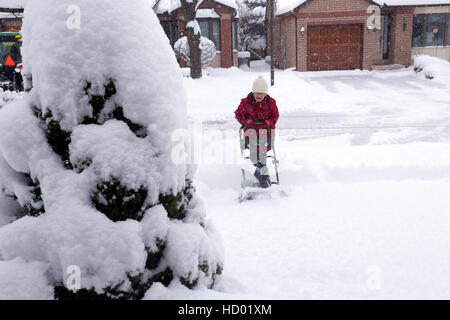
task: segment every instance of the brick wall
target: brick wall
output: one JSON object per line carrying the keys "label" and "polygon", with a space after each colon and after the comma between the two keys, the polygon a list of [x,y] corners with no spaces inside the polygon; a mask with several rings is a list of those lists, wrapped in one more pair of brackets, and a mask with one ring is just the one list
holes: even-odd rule
{"label": "brick wall", "polygon": [[[278,67],[282,69],[296,67],[296,51],[295,18],[294,16],[288,16],[287,18],[281,19],[276,20],[274,35],[274,55],[278,63]],[[286,38],[285,39],[285,44],[283,47],[282,41],[282,37]],[[270,35],[269,40],[270,42]]]}
{"label": "brick wall", "polygon": [[20,31],[22,26],[22,20],[20,19],[0,19],[0,32],[9,32],[13,27],[16,31]]}
{"label": "brick wall", "polygon": [[401,64],[407,66],[411,66],[412,40],[413,18],[414,8],[398,8],[393,11],[393,21],[391,26],[390,49],[390,63],[395,64]]}

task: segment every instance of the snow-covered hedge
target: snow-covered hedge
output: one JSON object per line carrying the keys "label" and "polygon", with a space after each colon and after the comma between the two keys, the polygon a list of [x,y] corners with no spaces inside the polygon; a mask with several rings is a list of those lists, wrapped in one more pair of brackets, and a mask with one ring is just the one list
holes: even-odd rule
{"label": "snow-covered hedge", "polygon": [[[212,41],[205,37],[200,37],[201,60],[202,68],[205,69],[210,66],[214,59],[216,55],[216,49],[215,45]],[[176,41],[174,45],[174,49],[177,56],[187,63],[189,65],[190,64],[188,38],[185,36]]]}
{"label": "snow-covered hedge", "polygon": [[[195,286],[212,287],[223,266],[223,252],[219,236],[209,221],[193,186],[193,168],[172,160],[172,153],[175,143],[171,137],[175,130],[187,128],[186,95],[177,61],[155,14],[145,0],[116,1],[113,6],[109,0],[73,0],[69,3],[59,0],[29,1],[25,9],[23,55],[24,73],[31,75],[33,88],[19,100],[11,102],[0,110],[0,187],[4,194],[18,204],[12,205],[4,201],[0,231],[0,278],[12,274],[5,269],[17,267],[36,270],[29,278],[38,280],[37,286],[46,289],[34,298],[48,296],[47,284],[51,287],[56,298],[113,298],[140,299],[155,282],[167,286],[174,280],[190,288]],[[83,14],[79,28],[69,28],[68,19],[73,19],[77,12]],[[73,270],[80,269],[80,291],[68,270]],[[0,296],[28,288],[19,279],[20,289],[9,291],[0,286]],[[0,284],[12,284],[6,279],[0,279]],[[15,297],[30,297],[29,291]]]}
{"label": "snow-covered hedge", "polygon": [[423,74],[427,79],[442,78],[450,78],[450,62],[439,58],[427,55],[421,54],[423,55],[417,55],[413,56],[414,68],[415,72]]}

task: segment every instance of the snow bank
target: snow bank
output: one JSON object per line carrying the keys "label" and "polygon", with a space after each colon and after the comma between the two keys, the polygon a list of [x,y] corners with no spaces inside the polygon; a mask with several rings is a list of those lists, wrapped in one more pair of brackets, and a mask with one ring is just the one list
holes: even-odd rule
{"label": "snow bank", "polygon": [[439,58],[427,55],[421,54],[423,55],[417,55],[413,56],[414,67],[414,71],[418,73],[422,74],[428,79],[432,79],[436,78],[441,79],[450,79],[450,62]]}
{"label": "snow bank", "polygon": [[19,93],[11,91],[4,91],[4,90],[0,88],[0,108],[1,108],[10,102],[20,98],[22,97],[22,93]]}

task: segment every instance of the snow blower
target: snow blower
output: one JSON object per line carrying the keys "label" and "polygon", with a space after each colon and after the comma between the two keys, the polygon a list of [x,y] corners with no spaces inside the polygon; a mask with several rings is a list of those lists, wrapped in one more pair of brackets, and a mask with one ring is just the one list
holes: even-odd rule
{"label": "snow blower", "polygon": [[[280,187],[280,182],[278,169],[279,165],[275,151],[274,140],[269,142],[267,148],[267,165],[270,161],[274,168],[275,176],[275,180],[271,179],[274,177],[268,175],[268,185],[261,185],[261,181],[258,176],[249,172],[245,169],[241,167],[242,176],[241,189],[239,197],[239,202],[261,198],[270,198],[278,196],[287,196],[286,192]],[[245,136],[244,130],[244,126],[239,129],[241,156],[245,159],[251,160],[250,156],[249,143],[248,137]],[[272,140],[274,137],[274,132],[269,128],[268,133]],[[255,173],[259,171],[256,170]]]}

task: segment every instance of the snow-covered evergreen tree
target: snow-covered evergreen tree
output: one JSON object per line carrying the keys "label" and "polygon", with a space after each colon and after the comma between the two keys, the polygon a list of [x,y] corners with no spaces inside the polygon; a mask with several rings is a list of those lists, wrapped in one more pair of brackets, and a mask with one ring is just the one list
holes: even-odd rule
{"label": "snow-covered evergreen tree", "polygon": [[[201,37],[200,39],[201,59],[201,63],[203,70],[210,66],[216,55],[216,49],[215,45],[212,41],[205,37]],[[174,49],[177,56],[181,59],[186,62],[189,67],[190,65],[190,57],[189,53],[190,53],[188,41],[186,36],[177,40],[174,45]]]}
{"label": "snow-covered evergreen tree", "polygon": [[[177,61],[156,16],[146,0],[116,1],[113,6],[109,0],[42,0],[27,2],[23,30],[23,49],[24,71],[32,81],[32,89],[20,100],[14,101],[0,110],[0,183],[5,195],[17,202],[20,206],[8,206],[16,219],[0,228],[0,260],[30,268],[36,265],[41,283],[47,281],[56,298],[140,299],[155,282],[166,286],[173,282],[179,282],[190,288],[197,286],[212,287],[223,266],[223,253],[220,238],[206,216],[193,186],[193,168],[172,160],[172,133],[187,126],[186,98]],[[66,285],[73,280],[68,272],[70,265],[80,269],[80,289]]]}
{"label": "snow-covered evergreen tree", "polygon": [[266,28],[265,13],[267,0],[238,0],[240,26],[239,31],[239,46],[240,50],[246,50],[249,48],[254,50],[263,51],[266,49]]}

